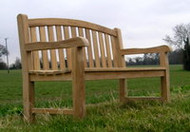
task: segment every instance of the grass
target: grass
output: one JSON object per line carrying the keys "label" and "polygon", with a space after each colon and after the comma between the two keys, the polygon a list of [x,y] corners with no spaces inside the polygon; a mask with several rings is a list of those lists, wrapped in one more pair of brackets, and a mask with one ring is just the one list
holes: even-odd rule
{"label": "grass", "polygon": [[[86,82],[86,104],[103,102],[107,101],[109,103],[87,108],[87,116],[82,120],[73,119],[72,116],[64,115],[58,115],[54,116],[46,115],[36,115],[37,122],[33,124],[28,124],[22,121],[22,97],[21,70],[13,71],[9,74],[4,71],[0,71],[0,83],[1,81],[0,90],[0,131],[31,131],[35,132],[42,131],[104,131],[151,131],[190,131],[190,72],[183,71],[181,65],[170,65],[171,87],[171,103],[163,104],[159,102],[153,101],[134,102],[122,105],[117,102],[118,96],[117,80],[89,81]],[[71,82],[39,82],[36,84],[36,106],[41,107],[71,107],[72,102],[71,97]],[[160,84],[159,78],[147,78],[145,79],[132,79],[128,80],[129,91],[129,95],[141,95],[145,96],[154,95],[158,96]]]}

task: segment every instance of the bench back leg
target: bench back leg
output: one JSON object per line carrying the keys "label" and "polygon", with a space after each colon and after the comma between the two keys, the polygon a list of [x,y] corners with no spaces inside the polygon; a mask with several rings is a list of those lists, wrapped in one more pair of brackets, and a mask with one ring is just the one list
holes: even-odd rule
{"label": "bench back leg", "polygon": [[127,80],[123,79],[120,79],[119,82],[119,97],[120,95],[119,99],[120,97],[120,102],[124,102],[125,101],[126,87],[126,82],[125,81]]}
{"label": "bench back leg", "polygon": [[34,106],[34,82],[27,81],[26,79],[22,79],[24,80],[23,85],[23,97],[24,113],[24,120],[28,122],[33,122],[35,117],[34,113],[33,115],[32,113],[32,109]]}
{"label": "bench back leg", "polygon": [[169,98],[170,96],[170,92],[169,87],[170,89],[169,75],[168,71],[166,71],[166,73],[164,77],[161,77],[161,94],[163,102],[167,102],[171,99]]}
{"label": "bench back leg", "polygon": [[160,66],[166,67],[165,75],[162,77],[161,78],[161,94],[163,102],[167,102],[171,99],[169,99],[170,95],[170,81],[169,77],[170,79],[169,74],[169,64],[168,57],[168,53],[160,53]]}

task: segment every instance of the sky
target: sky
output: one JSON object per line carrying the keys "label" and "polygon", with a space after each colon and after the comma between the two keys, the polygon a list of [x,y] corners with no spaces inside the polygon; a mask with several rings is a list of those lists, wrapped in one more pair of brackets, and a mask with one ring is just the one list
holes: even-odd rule
{"label": "sky", "polygon": [[134,48],[151,47],[166,44],[163,40],[166,34],[172,35],[172,30],[175,25],[184,23],[185,24],[190,23],[190,0],[1,0],[0,3],[1,6],[0,11],[1,20],[0,25],[0,44],[6,45],[5,44],[4,38],[8,38],[8,49],[10,53],[9,57],[12,64],[15,61],[16,57],[20,57],[19,43],[18,39],[17,22],[16,18],[19,13],[27,14],[29,18],[52,18],[66,18],[83,20],[94,23],[99,24],[106,27],[113,28],[117,27],[121,29],[123,38],[124,48]]}

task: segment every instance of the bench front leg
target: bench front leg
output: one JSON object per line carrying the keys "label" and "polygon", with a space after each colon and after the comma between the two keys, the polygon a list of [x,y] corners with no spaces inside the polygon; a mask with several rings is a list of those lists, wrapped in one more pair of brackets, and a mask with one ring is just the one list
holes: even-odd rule
{"label": "bench front leg", "polygon": [[169,69],[168,54],[167,52],[161,52],[160,55],[160,66],[165,67],[166,67],[165,75],[162,77],[161,78],[161,92],[162,100],[163,102],[167,102],[170,101],[170,84]]}
{"label": "bench front leg", "polygon": [[85,83],[84,62],[84,57],[82,47],[75,47],[73,48],[72,49],[72,83],[73,101],[73,105],[74,117],[81,118],[83,118],[84,117],[86,112],[85,103]]}

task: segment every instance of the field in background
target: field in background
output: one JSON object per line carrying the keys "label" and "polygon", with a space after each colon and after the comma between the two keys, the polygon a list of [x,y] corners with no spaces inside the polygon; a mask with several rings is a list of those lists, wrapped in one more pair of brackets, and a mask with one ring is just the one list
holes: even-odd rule
{"label": "field in background", "polygon": [[[22,87],[21,71],[19,70],[12,71],[8,75],[6,71],[0,71],[0,130],[7,131],[28,131],[46,131],[97,131],[122,131],[126,130],[131,131],[167,131],[171,129],[171,131],[180,130],[184,131],[189,130],[190,132],[190,72],[183,71],[181,65],[170,65],[171,89],[171,96],[172,100],[171,103],[165,104],[157,102],[140,102],[123,105],[119,104],[116,100],[118,99],[118,81],[116,80],[86,81],[86,100],[87,104],[98,103],[107,101],[111,103],[87,108],[88,113],[85,119],[81,121],[74,120],[71,116],[66,116],[64,115],[60,116],[38,115],[36,123],[32,125],[26,124],[21,120],[22,110]],[[39,82],[35,84],[36,86],[36,107],[71,107],[72,102],[71,97],[71,82]],[[131,79],[127,81],[129,88],[129,95],[148,96],[154,95],[155,96],[159,96],[160,81],[159,78],[147,78],[145,79]]]}

